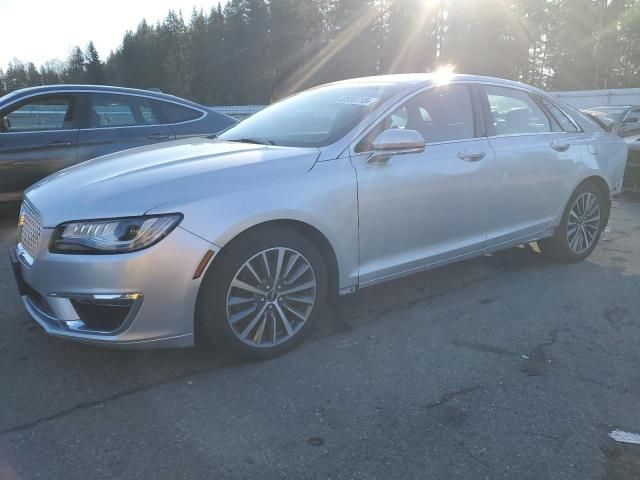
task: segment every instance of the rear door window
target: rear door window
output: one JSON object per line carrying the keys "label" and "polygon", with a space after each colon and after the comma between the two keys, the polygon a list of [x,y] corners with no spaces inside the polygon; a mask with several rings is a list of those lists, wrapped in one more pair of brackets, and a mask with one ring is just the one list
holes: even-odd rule
{"label": "rear door window", "polygon": [[137,100],[137,104],[144,124],[149,125],[157,125],[163,123],[160,119],[160,112],[157,103],[152,100],[140,96]]}
{"label": "rear door window", "polygon": [[91,94],[90,119],[90,126],[93,128],[103,128],[139,125],[144,124],[142,117],[137,111],[134,98],[126,95],[104,94]]}
{"label": "rear door window", "polygon": [[484,89],[486,94],[496,135],[510,135],[544,133],[551,132],[551,121],[542,109],[527,92],[511,88],[486,85]]}

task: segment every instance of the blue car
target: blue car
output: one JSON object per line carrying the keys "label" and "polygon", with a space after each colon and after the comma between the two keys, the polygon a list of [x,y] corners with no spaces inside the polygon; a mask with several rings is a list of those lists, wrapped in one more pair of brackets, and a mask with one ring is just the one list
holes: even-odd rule
{"label": "blue car", "polygon": [[174,96],[152,91],[106,86],[74,85],[55,85],[18,90],[0,98],[0,203],[20,201],[23,190],[41,178],[70,165],[118,151],[179,138],[216,134],[237,121],[233,118],[192,102]]}

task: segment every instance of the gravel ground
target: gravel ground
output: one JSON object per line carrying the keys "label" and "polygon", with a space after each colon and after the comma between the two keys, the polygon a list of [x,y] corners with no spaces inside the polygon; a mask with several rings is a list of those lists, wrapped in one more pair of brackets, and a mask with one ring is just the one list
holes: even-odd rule
{"label": "gravel ground", "polygon": [[[577,265],[552,264],[530,247],[518,248],[376,286],[344,298],[324,316],[312,339],[285,357],[257,364],[241,364],[218,353],[195,350],[126,351],[102,349],[48,338],[26,314],[18,297],[7,258],[0,265],[0,386],[0,479],[196,478],[327,479],[640,479],[640,445],[618,444],[606,436],[613,429],[640,433],[640,255],[640,204],[628,199],[615,202],[609,227],[591,258]],[[14,240],[14,220],[0,221],[0,247],[8,248]]]}

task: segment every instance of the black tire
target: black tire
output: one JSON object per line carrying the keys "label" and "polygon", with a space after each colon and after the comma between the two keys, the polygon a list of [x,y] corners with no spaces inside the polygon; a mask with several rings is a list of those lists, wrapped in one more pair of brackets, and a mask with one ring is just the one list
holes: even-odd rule
{"label": "black tire", "polygon": [[[208,270],[203,280],[198,297],[196,312],[197,332],[207,336],[218,348],[229,351],[234,355],[245,360],[256,361],[272,358],[283,354],[294,348],[309,335],[325,303],[328,283],[327,270],[322,255],[316,246],[306,237],[294,230],[279,226],[266,226],[239,236],[223,249]],[[271,346],[252,346],[244,342],[234,332],[227,318],[227,296],[232,282],[237,273],[246,262],[260,252],[276,247],[283,247],[300,253],[312,268],[316,283],[315,292],[315,301],[307,319],[294,334],[282,343]]]}
{"label": "black tire", "polygon": [[[575,190],[566,206],[560,223],[551,237],[538,241],[538,245],[542,253],[551,258],[560,262],[571,263],[582,261],[590,255],[598,243],[601,234],[608,220],[610,211],[610,201],[606,194],[594,184],[590,182],[584,182]],[[590,246],[585,250],[579,253],[575,252],[570,246],[568,236],[568,224],[571,211],[577,199],[585,193],[590,193],[596,196],[600,207],[600,220],[596,234]]]}

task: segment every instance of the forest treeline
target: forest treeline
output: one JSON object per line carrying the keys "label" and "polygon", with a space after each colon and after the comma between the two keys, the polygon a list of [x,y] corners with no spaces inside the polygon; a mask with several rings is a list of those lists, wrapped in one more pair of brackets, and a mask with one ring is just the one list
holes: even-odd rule
{"label": "forest treeline", "polygon": [[180,12],[169,11],[165,19],[152,25],[143,20],[135,31],[127,31],[119,47],[103,61],[91,41],[84,49],[75,46],[65,61],[49,61],[40,66],[14,59],[0,74],[0,95],[22,87],[61,83],[108,84],[142,88],[155,88],[208,105],[243,104],[263,104],[309,86],[339,79],[374,74],[429,71],[448,64],[460,72],[498,76],[518,80],[550,90],[632,87],[640,87],[640,0],[229,0],[223,7],[219,4],[208,11],[194,11],[186,20]]}

